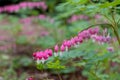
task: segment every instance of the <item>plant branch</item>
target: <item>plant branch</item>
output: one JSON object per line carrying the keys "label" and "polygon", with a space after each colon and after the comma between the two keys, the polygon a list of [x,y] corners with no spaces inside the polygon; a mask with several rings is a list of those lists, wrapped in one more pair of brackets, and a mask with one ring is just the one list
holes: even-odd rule
{"label": "plant branch", "polygon": [[112,16],[114,25],[117,26],[114,15],[113,11],[112,13]]}
{"label": "plant branch", "polygon": [[114,23],[113,22],[110,18],[105,15],[103,15],[110,23]]}
{"label": "plant branch", "polygon": [[57,74],[59,78],[59,80],[63,80],[62,79],[61,75],[57,72]]}
{"label": "plant branch", "polygon": [[115,27],[111,24],[94,24],[96,25],[92,25],[87,28],[83,30],[82,31],[86,30],[92,27],[99,26],[97,25],[103,26],[101,25],[106,25],[110,26],[113,30],[114,33],[117,38],[119,44],[120,46],[120,38],[118,33]]}
{"label": "plant branch", "polygon": [[102,80],[92,71],[90,71],[91,74],[97,78],[97,80]]}
{"label": "plant branch", "polygon": [[116,21],[115,20],[114,13],[112,11],[112,16],[114,24],[113,26],[112,24],[112,27],[114,31],[114,33],[117,38],[119,44],[120,46],[120,39],[117,29],[118,31],[118,25]]}
{"label": "plant branch", "polygon": [[112,26],[111,24],[104,23],[102,24],[96,24],[92,25],[87,28],[86,28],[83,30],[81,31],[83,31],[96,26],[101,26],[105,25]]}
{"label": "plant branch", "polygon": [[114,31],[114,33],[117,38],[119,44],[120,46],[120,39],[119,35],[117,31],[114,27],[112,27]]}

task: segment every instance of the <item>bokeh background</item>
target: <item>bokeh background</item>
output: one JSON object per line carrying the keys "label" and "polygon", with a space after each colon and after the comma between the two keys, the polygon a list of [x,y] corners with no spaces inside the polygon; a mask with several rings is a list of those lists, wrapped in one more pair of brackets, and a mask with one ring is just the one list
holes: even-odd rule
{"label": "bokeh background", "polygon": [[[94,11],[90,14],[83,11],[77,11],[77,12],[73,10],[73,6],[70,5],[66,6],[67,5],[66,0],[0,0],[0,80],[24,80],[28,77],[32,76],[36,78],[35,80],[43,80],[45,75],[47,75],[47,77],[54,80],[58,80],[58,77],[54,71],[54,70],[45,69],[44,73],[40,71],[36,68],[35,63],[32,57],[32,53],[36,51],[43,50],[47,48],[53,48],[55,44],[61,44],[65,39],[69,39],[74,36],[79,32],[93,24],[108,23],[108,22],[101,14],[97,13]],[[65,59],[62,63],[63,63],[67,66],[68,66],[65,70],[61,70],[60,72],[62,76],[63,80],[98,80],[90,77],[93,77],[93,74],[88,76],[88,72],[86,71],[92,66],[88,64],[86,68],[84,67],[85,63],[83,62],[80,63],[81,58],[78,54],[73,56],[72,54],[76,53],[77,52],[84,53],[88,53],[90,54],[85,57],[87,58],[87,56],[91,59],[95,53],[95,52],[105,54],[109,53],[108,52],[107,50],[108,44],[103,45],[99,46],[98,44],[93,44],[92,41],[89,41],[84,43],[81,47],[72,51],[70,57]],[[110,77],[112,78],[108,79],[105,78],[109,76],[107,74],[96,74],[106,79],[100,79],[103,80],[120,80],[119,76],[119,63],[120,61],[118,56],[115,61],[109,60],[109,55],[104,58],[111,63],[108,64],[112,66],[105,65],[110,69],[105,71],[105,73],[109,73]],[[90,0],[95,3],[99,2],[101,3],[114,1],[112,0]],[[104,72],[104,68],[104,64],[100,65],[102,69],[98,70],[98,73]],[[118,44],[119,43],[115,43],[115,48],[116,53],[119,53]],[[112,43],[109,46],[113,45],[113,42],[117,42],[116,38],[114,38]],[[94,59],[93,61],[94,65],[98,65],[97,64]],[[117,15],[115,16],[119,16],[120,12],[119,9]],[[109,11],[105,10],[104,9],[105,12],[109,14]],[[90,10],[94,7],[92,6],[88,9]],[[90,5],[90,2],[85,3]],[[114,74],[112,74],[116,71],[118,71]],[[103,25],[106,26],[108,25]],[[115,35],[110,35],[113,36]],[[78,63],[73,63],[76,62]]]}

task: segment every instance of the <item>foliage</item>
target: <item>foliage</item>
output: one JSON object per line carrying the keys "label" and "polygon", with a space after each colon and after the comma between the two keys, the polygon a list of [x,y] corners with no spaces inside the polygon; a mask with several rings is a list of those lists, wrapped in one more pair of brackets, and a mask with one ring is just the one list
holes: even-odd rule
{"label": "foliage", "polygon": [[[30,69],[32,71],[36,68],[32,65],[37,65],[36,66],[38,71],[38,73],[44,69],[51,74],[58,74],[58,73],[62,74],[62,75],[64,79],[64,74],[71,78],[71,73],[79,72],[80,76],[86,77],[87,79],[88,80],[119,80],[120,78],[119,79],[120,53],[119,47],[120,39],[120,9],[119,11],[120,0],[51,0],[45,0],[47,6],[48,6],[47,10],[44,11],[38,8],[28,9],[21,9],[20,11],[13,13],[7,13],[5,12],[0,14],[0,34],[2,34],[0,37],[0,59],[1,57],[0,64],[1,62],[0,69],[0,78],[1,76],[6,80],[10,79],[12,80],[24,80],[29,76],[33,76],[34,74],[35,73],[30,74],[29,72],[24,72],[24,68]],[[39,51],[44,50],[47,48],[51,48],[53,52],[54,52],[54,48],[53,48],[55,44],[61,45],[64,40],[67,40],[77,35],[77,33],[81,32],[92,27],[96,27],[97,25],[100,29],[100,35],[107,35],[105,34],[106,29],[109,35],[112,39],[108,44],[105,44],[99,45],[99,43],[95,43],[91,40],[83,41],[85,42],[76,47],[78,48],[73,47],[68,51],[66,51],[62,52],[62,56],[54,56],[54,53],[52,57],[45,61],[45,63],[41,63],[37,64],[35,61],[35,64],[34,64],[32,59],[31,56],[34,51]],[[43,14],[46,17],[43,19],[39,19],[39,14]],[[111,47],[115,50],[110,52],[107,48]],[[39,1],[44,1],[42,0],[29,0],[34,2]],[[22,1],[14,0],[12,1],[16,2],[20,2]],[[23,72],[20,72],[20,76],[18,71],[22,71]],[[17,77],[19,74],[19,79]],[[60,52],[57,53],[60,54]]]}

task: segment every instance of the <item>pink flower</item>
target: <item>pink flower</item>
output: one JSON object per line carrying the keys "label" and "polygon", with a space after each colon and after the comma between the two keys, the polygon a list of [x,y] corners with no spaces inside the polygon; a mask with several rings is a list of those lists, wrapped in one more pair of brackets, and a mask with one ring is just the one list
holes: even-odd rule
{"label": "pink flower", "polygon": [[80,37],[76,36],[74,38],[75,43],[77,44],[79,42],[79,38]]}
{"label": "pink flower", "polygon": [[78,20],[78,19],[77,15],[73,15],[71,18],[72,23],[73,22]]}
{"label": "pink flower", "polygon": [[78,15],[73,15],[66,21],[69,23],[74,22],[78,20],[88,20],[90,18],[88,16],[84,15],[80,15],[82,14]]}
{"label": "pink flower", "polygon": [[36,56],[34,53],[35,56],[35,59],[40,60],[41,60],[43,56],[43,52],[39,51],[41,52],[36,52]]}
{"label": "pink flower", "polygon": [[88,29],[88,30],[91,35],[95,34],[96,32],[91,28]]}
{"label": "pink flower", "polygon": [[71,46],[71,41],[68,40],[67,43],[66,47],[70,48]]}
{"label": "pink flower", "polygon": [[79,43],[82,43],[83,42],[83,38],[81,37],[77,38],[79,39]]}
{"label": "pink flower", "polygon": [[93,29],[96,35],[99,31],[99,27],[97,26],[94,28]]}
{"label": "pink flower", "polygon": [[114,48],[113,47],[109,47],[106,49],[110,52],[114,52]]}
{"label": "pink flower", "polygon": [[28,18],[24,18],[19,21],[23,23],[26,24],[30,24],[31,23],[33,18],[31,17],[26,17]]}
{"label": "pink flower", "polygon": [[52,50],[51,49],[47,49],[44,51],[40,51],[33,53],[33,58],[37,61],[38,65],[40,62],[44,63],[51,55],[52,57]]}
{"label": "pink flower", "polygon": [[96,28],[89,28],[88,30],[91,35],[96,34],[99,32],[99,27],[94,27]]}
{"label": "pink flower", "polygon": [[65,50],[65,46],[63,45],[61,45],[60,49],[63,53]]}
{"label": "pink flower", "polygon": [[56,53],[58,52],[59,48],[59,46],[57,45],[55,45],[54,50]]}
{"label": "pink flower", "polygon": [[76,44],[74,38],[72,38],[71,41],[71,45],[74,46]]}
{"label": "pink flower", "polygon": [[30,77],[25,80],[34,80],[33,77]]}
{"label": "pink flower", "polygon": [[3,12],[3,8],[0,8],[0,13]]}
{"label": "pink flower", "polygon": [[5,51],[9,49],[10,49],[11,46],[9,45],[4,45],[0,46],[0,51]]}
{"label": "pink flower", "polygon": [[45,3],[46,2],[41,2],[41,5],[40,5],[44,11],[45,9],[46,11],[47,7]]}
{"label": "pink flower", "polygon": [[108,34],[106,38],[106,42],[110,42],[111,38],[109,34]]}
{"label": "pink flower", "polygon": [[21,8],[25,9],[27,6],[27,2],[22,2],[19,4],[20,8]]}
{"label": "pink flower", "polygon": [[[78,35],[68,40],[64,40],[61,46],[60,47],[60,52],[61,50],[60,55],[61,56],[62,56],[61,53],[65,51],[66,50],[67,51],[72,47],[76,47],[77,48],[80,43],[81,45],[84,41],[85,40],[91,39],[95,42],[100,43],[98,44],[108,43],[109,40],[110,42],[110,36],[109,35],[105,36],[107,35],[100,35],[99,30],[99,28],[97,27],[93,28],[91,28],[78,33]],[[50,57],[51,57],[53,52],[52,53],[52,49],[47,49],[44,51],[40,51],[33,53],[33,56],[35,60],[37,60],[38,63],[41,61],[43,64],[44,62],[45,61]],[[54,54],[55,56],[59,56],[58,54],[59,48],[58,44],[57,46],[56,44],[54,47]],[[112,47],[108,47],[107,50],[111,52],[114,52],[114,48]]]}
{"label": "pink flower", "polygon": [[115,62],[111,62],[111,66],[114,67],[118,64]]}
{"label": "pink flower", "polygon": [[52,56],[52,49],[46,49],[45,52],[47,55]]}
{"label": "pink flower", "polygon": [[43,53],[42,56],[43,54],[42,58],[45,60],[49,59],[48,58],[48,53],[47,55],[44,51]]}
{"label": "pink flower", "polygon": [[21,9],[30,8],[31,9],[35,8],[39,8],[39,7],[43,9],[44,10],[48,9],[47,8],[47,7],[45,3],[46,2],[21,2],[21,3],[14,5],[10,5],[2,7],[0,7],[0,13],[3,12],[7,12],[11,13],[19,11]]}
{"label": "pink flower", "polygon": [[46,19],[46,16],[43,14],[41,14],[37,17],[40,19]]}
{"label": "pink flower", "polygon": [[95,17],[96,19],[100,19],[102,16],[100,14],[96,14]]}

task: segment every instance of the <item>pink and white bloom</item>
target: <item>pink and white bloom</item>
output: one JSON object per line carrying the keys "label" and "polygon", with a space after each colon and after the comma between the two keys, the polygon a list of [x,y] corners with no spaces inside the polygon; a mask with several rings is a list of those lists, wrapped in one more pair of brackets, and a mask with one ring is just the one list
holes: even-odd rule
{"label": "pink and white bloom", "polygon": [[106,49],[110,52],[114,52],[114,48],[113,47],[109,47]]}

